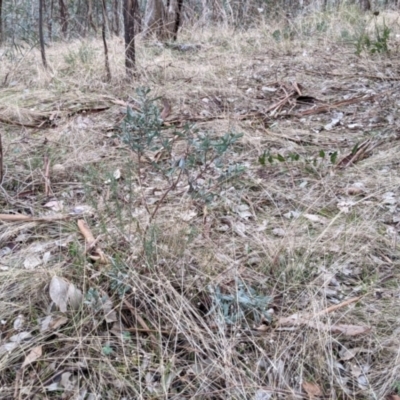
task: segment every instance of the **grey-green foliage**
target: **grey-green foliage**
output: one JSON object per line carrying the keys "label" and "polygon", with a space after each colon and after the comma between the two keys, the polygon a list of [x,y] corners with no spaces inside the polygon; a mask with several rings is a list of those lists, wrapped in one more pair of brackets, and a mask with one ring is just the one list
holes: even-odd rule
{"label": "grey-green foliage", "polygon": [[[242,135],[229,132],[221,137],[209,132],[200,131],[188,125],[180,129],[172,129],[164,126],[155,98],[150,98],[150,90],[146,88],[138,88],[136,101],[139,107],[133,109],[128,106],[126,116],[121,127],[121,139],[137,155],[138,161],[137,168],[141,168],[140,164],[147,152],[161,151],[163,157],[153,159],[151,166],[154,172],[158,172],[169,184],[169,191],[175,189],[178,182],[184,180],[189,186],[189,191],[193,197],[199,197],[206,201],[212,197],[212,193],[225,181],[237,176],[243,172],[243,167],[227,160],[228,151],[232,149],[237,141]],[[181,151],[179,155],[174,155],[173,146],[176,141],[180,142]]]}
{"label": "grey-green foliage", "polygon": [[125,296],[125,294],[131,292],[131,287],[126,283],[130,281],[129,280],[130,275],[129,272],[129,267],[124,263],[118,260],[111,259],[112,268],[108,275],[110,279],[110,288],[114,294],[115,291],[121,299]]}
{"label": "grey-green foliage", "polygon": [[97,289],[93,288],[89,288],[85,295],[84,305],[85,303],[92,311],[96,313],[102,311],[100,310],[104,310],[107,303],[111,301],[107,294],[103,293],[102,295]]}
{"label": "grey-green foliage", "polygon": [[245,283],[237,279],[234,294],[223,294],[219,286],[209,286],[209,291],[213,304],[212,308],[207,315],[211,315],[215,313],[221,317],[222,317],[224,322],[229,325],[238,324],[246,326],[253,324],[259,324],[264,320],[271,321],[271,316],[268,311],[268,307],[272,301],[272,297],[259,293],[253,288],[245,284]]}
{"label": "grey-green foliage", "polygon": [[324,150],[321,149],[316,157],[308,158],[302,157],[297,153],[290,153],[285,157],[279,153],[273,155],[268,152],[264,151],[262,155],[258,159],[259,164],[265,166],[267,161],[272,165],[275,161],[282,162],[291,162],[302,161],[312,165],[316,166],[318,162],[328,158],[331,164],[336,164],[338,153],[337,151],[326,154]]}
{"label": "grey-green foliage", "polygon": [[140,111],[134,110],[129,106],[127,108],[127,113],[122,125],[122,139],[130,148],[134,152],[139,156],[143,156],[146,150],[155,151],[160,150],[164,144],[167,149],[169,144],[161,142],[162,121],[159,110],[156,104],[156,99],[149,98],[150,89],[144,88],[139,88],[137,91],[137,102],[139,103]]}

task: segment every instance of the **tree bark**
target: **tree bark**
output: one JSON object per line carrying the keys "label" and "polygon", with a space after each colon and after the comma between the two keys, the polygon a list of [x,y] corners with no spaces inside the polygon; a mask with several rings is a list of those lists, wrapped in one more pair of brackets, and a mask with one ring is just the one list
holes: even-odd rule
{"label": "tree bark", "polygon": [[107,80],[108,82],[111,81],[111,73],[108,54],[108,50],[106,38],[106,33],[108,24],[107,17],[106,4],[106,0],[102,0],[102,12],[103,16],[102,27],[102,36],[104,51],[105,61],[105,65]]}
{"label": "tree bark", "polygon": [[45,51],[44,35],[43,30],[43,14],[44,4],[43,4],[45,0],[39,0],[39,36],[41,52],[41,56],[43,65],[46,70],[47,68],[47,63]]}
{"label": "tree bark", "polygon": [[52,31],[53,23],[54,5],[54,0],[50,0],[50,8],[49,12],[47,16],[47,25],[48,31],[49,41],[52,41]]}
{"label": "tree bark", "polygon": [[119,11],[119,7],[120,1],[118,0],[114,0],[113,5],[113,30],[115,35],[118,36],[119,36],[120,32],[120,26]]}
{"label": "tree bark", "polygon": [[64,1],[65,0],[59,0],[60,13],[61,25],[61,30],[63,34],[63,35],[64,40],[67,36],[68,30],[68,10]]}
{"label": "tree bark", "polygon": [[182,10],[183,0],[178,0],[175,23],[173,34],[173,40],[176,41],[178,32],[181,22],[181,16]]}
{"label": "tree bark", "polygon": [[135,67],[135,43],[134,39],[135,31],[134,26],[135,28],[134,20],[135,22],[135,14],[137,10],[137,0],[124,0],[124,8],[123,12],[124,16],[124,26],[125,48],[125,59],[126,73],[128,78],[131,79],[133,78]]}
{"label": "tree bark", "polygon": [[371,4],[370,0],[360,0],[360,6],[362,11],[367,11],[371,10]]}
{"label": "tree bark", "polygon": [[164,27],[165,13],[164,5],[162,0],[148,0],[146,6],[144,22],[144,36],[147,37],[155,33],[158,38],[163,38],[165,34],[165,25]]}
{"label": "tree bark", "polygon": [[88,8],[87,19],[90,27],[97,33],[97,27],[93,20],[93,5],[92,0],[88,0]]}
{"label": "tree bark", "polygon": [[2,0],[0,0],[0,46],[4,40],[3,24],[2,7]]}

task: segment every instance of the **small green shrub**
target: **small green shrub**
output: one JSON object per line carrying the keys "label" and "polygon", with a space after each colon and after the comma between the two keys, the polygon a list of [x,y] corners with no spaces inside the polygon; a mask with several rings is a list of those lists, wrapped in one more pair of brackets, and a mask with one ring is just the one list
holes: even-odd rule
{"label": "small green shrub", "polygon": [[268,306],[271,304],[272,298],[259,293],[253,288],[245,284],[244,282],[237,280],[235,287],[235,292],[232,294],[228,293],[226,294],[222,293],[220,287],[218,286],[208,288],[213,305],[207,315],[212,315],[217,312],[218,318],[222,317],[224,323],[228,325],[238,324],[241,325],[259,324],[265,320],[271,322],[271,316],[268,311]]}
{"label": "small green shrub", "polygon": [[[160,205],[166,198],[169,193],[177,188],[178,183],[184,180],[189,187],[189,192],[192,197],[208,202],[218,190],[219,186],[228,180],[237,176],[243,172],[243,166],[227,163],[227,153],[242,135],[230,132],[221,137],[216,136],[209,132],[201,131],[187,125],[179,130],[165,127],[161,118],[159,109],[156,104],[157,99],[149,97],[150,90],[146,88],[138,88],[136,101],[140,106],[134,110],[128,106],[126,116],[121,127],[121,140],[137,155],[137,162],[134,166],[140,181],[140,173],[144,159],[149,152],[154,154],[156,151],[164,156],[152,158],[150,167],[153,173],[159,174],[168,184],[165,190],[153,211],[151,213],[145,198],[146,208],[151,215],[150,222],[156,214]],[[176,156],[173,151],[175,144],[179,141],[182,150],[180,155]]]}

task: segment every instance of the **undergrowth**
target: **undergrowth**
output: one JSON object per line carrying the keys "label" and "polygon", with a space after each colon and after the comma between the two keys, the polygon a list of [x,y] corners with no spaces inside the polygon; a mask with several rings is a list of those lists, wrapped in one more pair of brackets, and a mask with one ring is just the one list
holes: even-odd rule
{"label": "undergrowth", "polygon": [[[202,43],[189,53],[138,41],[138,80],[130,84],[124,80],[123,43],[109,40],[114,80],[109,84],[102,82],[101,42],[67,43],[48,49],[52,75],[40,69],[40,57],[33,51],[17,64],[15,55],[2,57],[8,76],[0,94],[4,174],[1,186],[0,267],[0,398],[78,399],[258,399],[320,398],[341,399],[396,399],[399,394],[399,236],[398,115],[395,45],[396,26],[386,18],[389,36],[376,19],[379,31],[366,27],[359,56],[354,53],[356,41],[343,43],[341,33],[347,31],[354,40],[362,16],[353,9],[336,13],[312,13],[247,31],[210,28],[191,36],[187,32],[180,39]],[[79,75],[82,64],[86,70],[84,78]],[[170,114],[160,110],[170,104]]]}

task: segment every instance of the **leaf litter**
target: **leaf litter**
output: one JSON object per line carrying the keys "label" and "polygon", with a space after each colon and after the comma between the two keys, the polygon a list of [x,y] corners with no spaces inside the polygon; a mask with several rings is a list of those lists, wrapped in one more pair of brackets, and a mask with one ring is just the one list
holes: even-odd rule
{"label": "leaf litter", "polygon": [[[56,128],[45,132],[52,139],[47,146],[54,152],[53,142],[72,151],[58,152],[57,164],[48,165],[54,194],[43,203],[40,196],[49,189],[42,178],[44,169],[29,171],[21,161],[41,154],[39,146],[30,136],[28,146],[4,134],[2,138],[20,153],[17,159],[9,153],[5,160],[15,182],[28,182],[28,188],[15,188],[6,181],[8,196],[2,202],[1,247],[9,249],[2,257],[3,333],[0,346],[2,356],[11,350],[15,356],[3,370],[8,386],[13,387],[11,370],[24,365],[38,375],[31,382],[38,388],[49,377],[47,357],[60,363],[61,378],[45,385],[50,390],[76,390],[79,367],[89,372],[93,382],[81,389],[87,396],[104,395],[104,387],[128,398],[139,397],[138,381],[148,397],[159,395],[191,396],[205,388],[203,393],[224,393],[233,398],[271,398],[296,394],[318,397],[319,387],[329,396],[341,391],[360,398],[393,396],[396,367],[398,340],[394,333],[398,325],[397,250],[398,178],[395,174],[398,146],[395,98],[397,83],[372,79],[376,68],[386,69],[385,61],[353,58],[353,67],[340,53],[317,48],[323,62],[312,66],[301,50],[274,49],[250,32],[242,32],[237,40],[230,35],[213,40],[209,56],[217,50],[218,60],[211,75],[206,64],[180,59],[185,68],[162,67],[169,84],[162,87],[171,104],[165,127],[191,122],[220,134],[233,127],[245,135],[230,156],[230,162],[246,165],[245,174],[205,205],[178,187],[161,206],[157,226],[142,237],[148,218],[139,182],[150,207],[158,204],[163,192],[162,173],[150,172],[149,165],[159,157],[155,150],[138,175],[127,165],[128,153],[111,129],[121,117],[119,108],[133,94],[119,90],[105,94],[91,89],[91,98],[76,90],[62,101],[49,91],[40,112],[29,112],[33,98],[27,97],[11,121],[37,126],[57,109],[62,116]],[[92,117],[69,116],[74,104],[102,109]],[[142,60],[149,74],[158,75],[159,62],[145,52]],[[253,42],[251,58],[241,57],[241,40]],[[27,247],[44,238],[53,244],[36,251]],[[119,371],[129,371],[140,362],[144,369],[133,378]],[[110,366],[99,380],[98,359]],[[290,82],[275,72],[283,70],[297,77]],[[48,336],[56,333],[57,346],[47,346]],[[72,347],[77,361],[66,366]],[[254,368],[262,354],[274,367],[265,362]],[[266,149],[266,165],[257,162]],[[330,364],[342,372],[333,378]],[[385,113],[389,116],[382,124],[378,117]],[[346,302],[357,296],[356,306]],[[46,355],[38,354],[46,342]],[[385,123],[393,133],[385,134]],[[199,61],[203,54],[190,55]],[[176,86],[182,78],[188,84]],[[105,347],[113,352],[105,356]]]}

